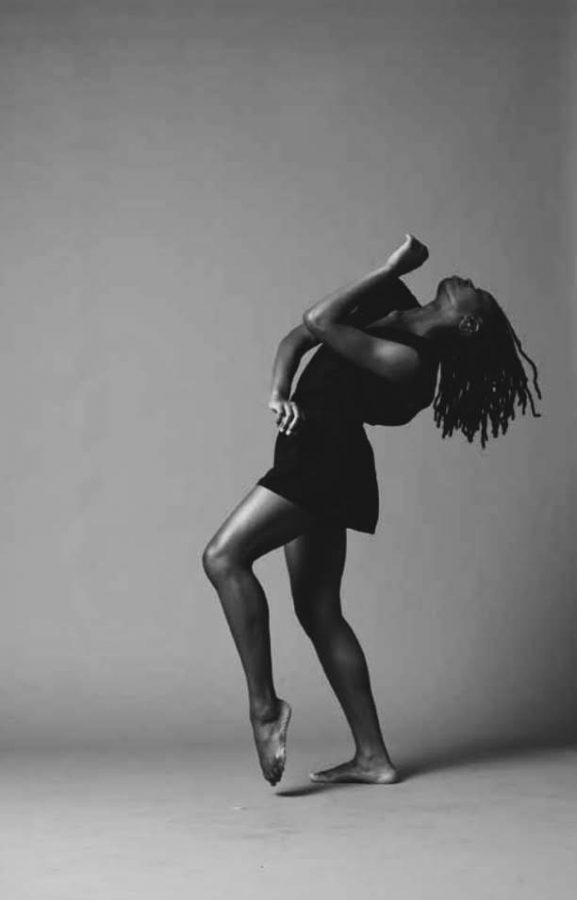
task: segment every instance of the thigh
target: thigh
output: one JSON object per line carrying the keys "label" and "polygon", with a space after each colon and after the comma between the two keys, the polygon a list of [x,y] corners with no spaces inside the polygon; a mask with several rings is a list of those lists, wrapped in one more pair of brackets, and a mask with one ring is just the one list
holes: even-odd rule
{"label": "thigh", "polygon": [[261,556],[285,544],[312,527],[316,520],[315,515],[258,483],[239,503],[224,521],[211,540],[207,549],[215,553],[225,553],[228,557],[244,563],[251,563]]}
{"label": "thigh", "polygon": [[318,521],[311,529],[295,538],[284,546],[285,556],[293,598],[297,607],[303,608],[312,603],[318,604],[322,602],[336,605],[340,609],[340,591],[346,558],[347,540],[347,527],[327,521]]}

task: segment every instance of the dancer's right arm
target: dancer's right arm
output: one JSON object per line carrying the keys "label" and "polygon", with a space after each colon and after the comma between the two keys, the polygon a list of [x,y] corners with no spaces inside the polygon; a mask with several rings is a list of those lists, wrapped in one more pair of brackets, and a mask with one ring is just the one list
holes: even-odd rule
{"label": "dancer's right arm", "polygon": [[[311,349],[319,344],[320,340],[303,323],[294,327],[280,342],[274,359],[270,401],[289,400],[292,381],[302,356]],[[385,316],[390,310],[408,308],[418,305],[416,299],[399,279],[389,285],[387,291],[366,289],[361,302],[342,321],[362,329]]]}
{"label": "dancer's right arm", "polygon": [[[305,324],[301,323],[291,330],[281,341],[278,348],[273,367],[271,399],[289,399],[292,381],[302,356],[311,349],[319,344],[320,340],[307,328]],[[379,320],[392,310],[412,308],[419,303],[403,282],[398,279],[391,282],[386,292],[381,289],[365,289],[362,300],[345,318],[344,322],[362,329]]]}
{"label": "dancer's right arm", "polygon": [[[271,390],[268,405],[275,415],[277,427],[288,434],[292,433],[304,415],[295,403],[289,399],[293,379],[303,355],[311,349],[321,343],[320,339],[309,330],[304,323],[300,323],[283,337],[278,346],[273,365]],[[397,289],[389,292],[385,298],[382,291],[364,297],[364,304],[360,304],[346,316],[347,323],[362,328],[378,320],[391,309],[413,305],[414,300],[403,283],[399,282]],[[405,292],[411,297],[408,301]]]}

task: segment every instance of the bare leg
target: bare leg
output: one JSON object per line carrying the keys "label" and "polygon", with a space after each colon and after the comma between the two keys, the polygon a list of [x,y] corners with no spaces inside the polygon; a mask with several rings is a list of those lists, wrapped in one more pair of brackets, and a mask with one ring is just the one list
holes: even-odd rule
{"label": "bare leg", "polygon": [[263,589],[251,567],[257,558],[293,539],[312,525],[314,516],[261,485],[256,485],[227,518],[204,550],[202,560],[205,571],[218,594],[244,669],[248,689],[250,717],[260,762],[265,778],[273,785],[281,778],[285,763],[286,732],[291,712],[289,704],[278,698],[273,682],[268,605]]}
{"label": "bare leg", "polygon": [[313,644],[326,675],[341,705],[352,732],[356,750],[354,758],[341,766],[311,775],[312,780],[322,782],[355,781],[384,784],[399,780],[398,774],[390,760],[384,741],[372,692],[367,664],[363,651],[351,627],[341,613],[340,588],[346,555],[346,528],[322,523],[284,546],[296,613],[300,622]]}

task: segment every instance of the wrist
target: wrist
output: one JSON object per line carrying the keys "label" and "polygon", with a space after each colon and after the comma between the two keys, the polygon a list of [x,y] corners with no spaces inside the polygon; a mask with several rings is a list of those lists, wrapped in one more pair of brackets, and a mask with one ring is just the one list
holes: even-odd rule
{"label": "wrist", "polygon": [[273,387],[270,393],[270,400],[284,400],[288,398],[290,392],[288,388],[278,387]]}

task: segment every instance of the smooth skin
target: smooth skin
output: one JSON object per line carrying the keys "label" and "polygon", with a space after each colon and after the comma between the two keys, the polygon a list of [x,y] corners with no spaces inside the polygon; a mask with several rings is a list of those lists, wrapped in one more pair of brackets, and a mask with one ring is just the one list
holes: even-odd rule
{"label": "smooth skin", "polygon": [[[283,545],[296,615],[311,641],[350,726],[355,745],[355,757],[339,766],[310,775],[312,781],[324,783],[353,782],[390,785],[400,778],[388,754],[380,726],[364,653],[349,623],[342,614],[340,590],[346,555],[346,529],[303,509],[257,483],[229,515],[206,546],[202,556],[203,569],[216,589],[245,673],[249,702],[249,716],[262,773],[271,786],[278,783],[286,765],[286,737],[291,714],[290,705],[278,696],[273,681],[268,602],[252,565],[262,556]],[[471,283],[455,276],[440,283],[435,298],[429,305],[391,311],[384,317],[374,316],[375,290],[382,297],[391,281],[419,266],[429,255],[426,247],[410,235],[382,268],[350,287],[318,303],[304,314],[305,346],[323,341],[344,356],[402,386],[410,383],[418,369],[419,356],[413,348],[379,337],[343,321],[354,311],[373,304],[371,329],[391,321],[434,341],[455,333],[465,319],[482,322],[483,300]],[[277,393],[284,401],[276,426],[295,429],[299,412],[287,405],[286,386]]]}
{"label": "smooth skin", "polygon": [[[346,768],[346,773],[358,780],[390,783],[398,777],[389,758],[379,724],[365,657],[356,636],[342,614],[340,590],[346,555],[346,529],[316,517],[261,485],[256,485],[228,517],[204,551],[203,562],[206,573],[217,591],[245,672],[249,697],[249,715],[263,776],[273,785],[281,779],[286,759],[286,732],[290,716],[290,705],[277,695],[273,680],[269,623],[269,607],[262,587],[253,570],[254,561],[279,546],[284,547],[295,611],[300,623],[311,640],[350,725],[357,750],[355,758]],[[315,780],[335,780],[331,772],[310,776]]]}
{"label": "smooth skin", "polygon": [[244,669],[249,697],[249,715],[258,756],[264,777],[274,786],[282,776],[286,759],[286,733],[290,716],[290,705],[278,697],[273,680],[268,603],[263,589],[253,570],[253,563],[262,556],[306,533],[314,524],[314,516],[290,501],[257,484],[234,509],[205,548],[202,558],[204,570],[217,592]]}

